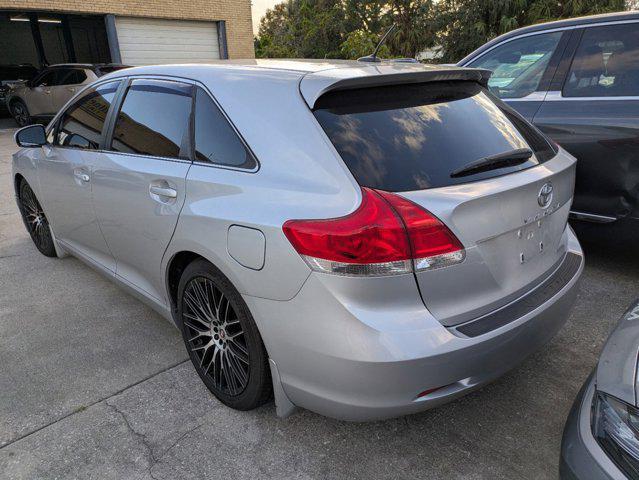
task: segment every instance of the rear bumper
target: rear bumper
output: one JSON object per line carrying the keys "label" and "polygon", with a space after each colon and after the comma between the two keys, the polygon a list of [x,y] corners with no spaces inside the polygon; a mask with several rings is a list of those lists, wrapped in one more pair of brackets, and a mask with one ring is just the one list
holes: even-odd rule
{"label": "rear bumper", "polygon": [[560,480],[622,480],[626,478],[623,474],[614,464],[596,441],[591,430],[591,409],[595,388],[595,375],[593,374],[587,380],[575,400],[565,425],[561,447],[560,470]]}
{"label": "rear bumper", "polygon": [[[583,269],[583,253],[574,235],[569,232],[569,252],[579,256],[580,264],[576,272],[558,292],[531,311],[487,333],[470,338],[443,326],[425,309],[417,291],[394,303],[397,294],[383,290],[383,284],[371,278],[363,292],[348,292],[348,280],[313,273],[296,297],[286,303],[251,297],[244,297],[258,324],[270,356],[277,366],[283,391],[293,404],[333,418],[358,421],[376,420],[418,412],[447,402],[490,382],[518,364],[527,356],[549,341],[565,323],[577,293],[579,279]],[[413,277],[407,275],[404,283],[394,288],[404,291],[416,288]],[[420,393],[435,388],[439,389],[418,399]],[[362,304],[357,301],[359,297],[366,297]],[[396,279],[394,284],[405,280]]]}

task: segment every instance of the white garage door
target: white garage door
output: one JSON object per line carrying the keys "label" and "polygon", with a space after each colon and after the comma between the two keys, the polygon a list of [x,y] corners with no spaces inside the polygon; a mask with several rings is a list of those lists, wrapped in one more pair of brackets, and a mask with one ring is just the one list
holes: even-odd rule
{"label": "white garage door", "polygon": [[116,17],[116,27],[122,62],[129,65],[141,65],[175,63],[204,63],[212,60],[219,59],[219,49],[217,27],[216,22],[206,22],[125,17]]}

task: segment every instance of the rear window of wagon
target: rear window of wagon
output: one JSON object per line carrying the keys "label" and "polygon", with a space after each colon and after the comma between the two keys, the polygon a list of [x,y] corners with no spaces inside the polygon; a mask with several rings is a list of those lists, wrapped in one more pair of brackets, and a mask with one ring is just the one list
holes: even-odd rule
{"label": "rear window of wagon", "polygon": [[[314,109],[315,117],[360,185],[390,191],[408,191],[442,187],[494,177],[533,167],[553,157],[557,153],[545,137],[502,102],[494,97],[478,83],[457,81],[388,86],[329,92],[319,99]],[[451,177],[452,172],[479,159],[521,148],[530,148],[535,154],[524,163],[456,178]]]}

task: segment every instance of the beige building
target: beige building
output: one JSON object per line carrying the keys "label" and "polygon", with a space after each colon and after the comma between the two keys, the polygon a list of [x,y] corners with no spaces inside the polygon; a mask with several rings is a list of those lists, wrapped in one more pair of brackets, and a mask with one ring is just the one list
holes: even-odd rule
{"label": "beige building", "polygon": [[254,58],[250,0],[0,0],[0,65],[29,63],[35,65],[75,62],[86,63],[105,63],[110,62],[137,65],[165,63],[200,63],[222,58]]}

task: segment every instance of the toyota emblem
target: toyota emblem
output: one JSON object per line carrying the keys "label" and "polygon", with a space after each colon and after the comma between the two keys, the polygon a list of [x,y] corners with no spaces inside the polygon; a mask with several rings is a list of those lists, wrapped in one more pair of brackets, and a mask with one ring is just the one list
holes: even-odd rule
{"label": "toyota emblem", "polygon": [[553,195],[553,185],[549,182],[543,185],[540,190],[538,194],[538,202],[539,206],[545,209],[549,207],[552,201]]}

